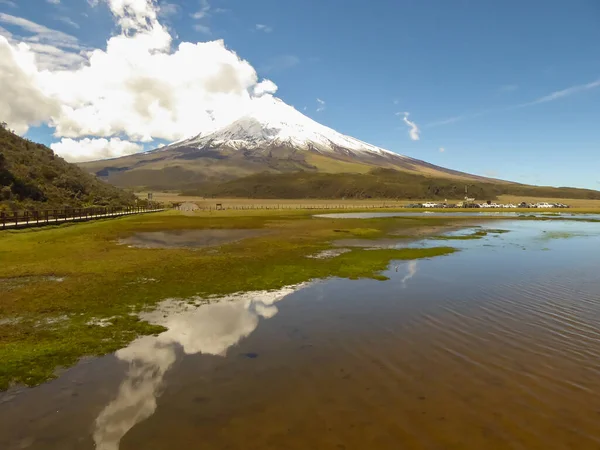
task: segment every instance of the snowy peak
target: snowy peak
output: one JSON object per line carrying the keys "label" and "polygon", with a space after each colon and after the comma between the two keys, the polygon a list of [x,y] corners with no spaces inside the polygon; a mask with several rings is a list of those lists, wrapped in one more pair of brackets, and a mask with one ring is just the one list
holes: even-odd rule
{"label": "snowy peak", "polygon": [[405,158],[395,153],[385,150],[340,133],[316,122],[280,100],[271,96],[263,96],[255,102],[255,108],[230,124],[208,133],[202,133],[192,138],[172,144],[169,148],[186,147],[202,148],[207,147],[215,148],[223,145],[237,149],[255,149],[260,147],[287,146],[302,150],[309,150],[324,153],[339,153],[340,151],[358,156],[365,153],[372,155],[400,158]]}

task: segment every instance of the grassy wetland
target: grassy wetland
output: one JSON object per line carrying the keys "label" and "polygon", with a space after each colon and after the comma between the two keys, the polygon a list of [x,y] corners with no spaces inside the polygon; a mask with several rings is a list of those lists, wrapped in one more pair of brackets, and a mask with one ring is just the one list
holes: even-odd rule
{"label": "grassy wetland", "polygon": [[[160,333],[164,329],[141,321],[136,313],[166,298],[206,297],[219,296],[242,291],[275,289],[313,279],[332,277],[386,279],[381,274],[392,260],[411,260],[450,254],[455,249],[444,244],[431,248],[375,249],[355,249],[331,258],[309,258],[331,248],[334,241],[343,238],[375,239],[400,235],[407,237],[438,233],[451,223],[455,226],[459,219],[427,218],[329,219],[315,218],[307,211],[227,211],[218,213],[198,213],[187,215],[169,212],[98,221],[89,223],[4,232],[0,232],[0,324],[0,390],[15,384],[35,385],[54,377],[57,368],[70,366],[83,356],[104,354],[122,347],[140,335]],[[124,244],[119,241],[132,236],[168,232],[177,236],[191,230],[220,231],[221,236],[232,230],[238,231],[237,240],[208,241],[197,247],[150,248]],[[239,230],[262,230],[244,239],[239,239]]]}

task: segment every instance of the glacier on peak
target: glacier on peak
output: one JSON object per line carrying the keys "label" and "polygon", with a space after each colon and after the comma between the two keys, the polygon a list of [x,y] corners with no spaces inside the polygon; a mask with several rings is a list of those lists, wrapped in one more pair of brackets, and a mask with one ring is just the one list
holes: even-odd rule
{"label": "glacier on peak", "polygon": [[199,134],[191,138],[181,140],[159,150],[171,149],[179,147],[191,147],[202,148],[207,146],[214,147],[225,145],[239,149],[244,148],[251,149],[276,145],[284,145],[306,150],[313,150],[325,153],[343,150],[359,154],[365,152],[382,156],[404,158],[402,155],[386,150],[342,134],[313,120],[279,99],[270,95],[265,95],[252,101],[253,108],[245,112],[236,120],[222,127]]}

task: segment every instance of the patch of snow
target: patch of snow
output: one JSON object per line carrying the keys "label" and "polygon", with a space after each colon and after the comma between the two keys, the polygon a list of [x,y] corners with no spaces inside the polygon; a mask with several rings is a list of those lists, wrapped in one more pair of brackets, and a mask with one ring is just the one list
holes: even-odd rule
{"label": "patch of snow", "polygon": [[[209,132],[202,133],[192,138],[179,141],[168,146],[170,149],[184,146],[195,147],[216,146],[224,144],[237,149],[245,148],[250,149],[276,145],[285,145],[306,150],[313,150],[324,153],[336,152],[338,148],[345,151],[351,155],[355,153],[368,153],[384,156],[410,159],[404,156],[375,146],[342,134],[311,119],[277,98],[270,96],[265,96],[257,99],[256,108],[234,122],[223,127]],[[160,152],[168,147],[161,147]]]}

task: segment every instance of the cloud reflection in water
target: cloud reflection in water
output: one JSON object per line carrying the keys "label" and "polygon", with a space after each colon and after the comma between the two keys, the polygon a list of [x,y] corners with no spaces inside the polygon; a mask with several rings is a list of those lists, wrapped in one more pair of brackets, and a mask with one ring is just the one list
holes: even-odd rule
{"label": "cloud reflection in water", "polygon": [[228,349],[250,334],[257,328],[260,318],[268,319],[276,315],[278,311],[274,304],[307,284],[287,287],[275,291],[259,291],[230,295],[199,307],[180,300],[167,300],[161,303],[155,311],[143,314],[142,319],[164,326],[169,329],[158,336],[147,336],[137,339],[128,346],[116,352],[117,358],[130,363],[126,378],[121,384],[116,398],[108,404],[96,419],[94,437],[97,450],[118,450],[121,438],[137,424],[150,417],[156,409],[160,386],[165,374],[175,362],[177,345],[181,346],[186,354],[205,354],[225,356]]}

